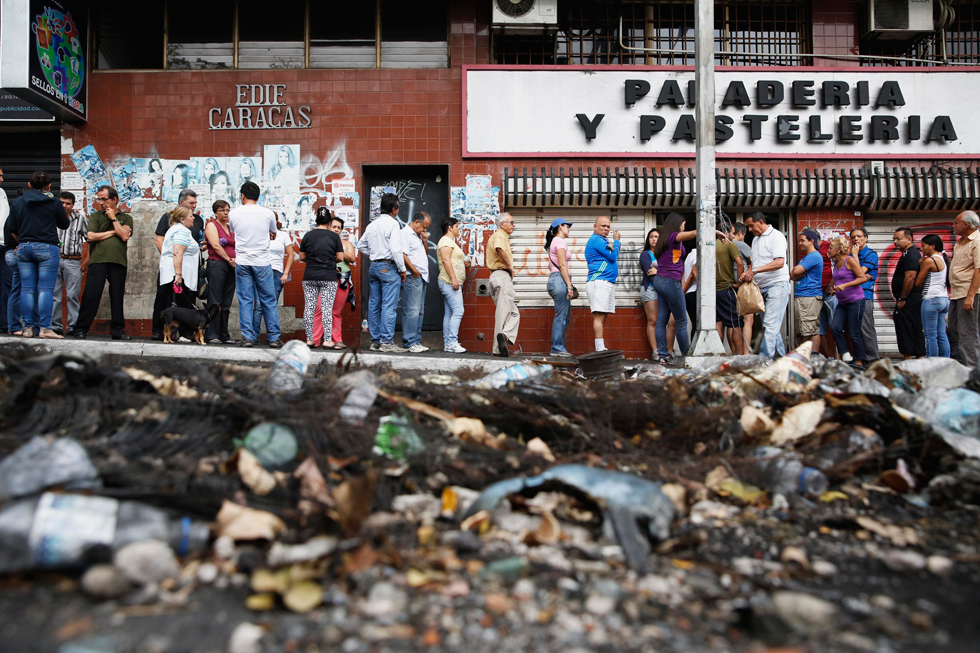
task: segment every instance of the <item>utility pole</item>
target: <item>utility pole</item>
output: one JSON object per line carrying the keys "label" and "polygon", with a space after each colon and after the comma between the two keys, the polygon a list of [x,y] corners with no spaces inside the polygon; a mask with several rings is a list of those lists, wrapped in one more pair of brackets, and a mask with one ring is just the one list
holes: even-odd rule
{"label": "utility pole", "polygon": [[696,116],[697,129],[696,148],[697,217],[698,223],[697,249],[698,253],[697,265],[698,275],[697,301],[698,305],[698,329],[693,335],[690,356],[725,355],[725,350],[715,328],[716,304],[715,290],[716,270],[715,227],[717,205],[715,138],[714,30],[714,0],[695,0]]}

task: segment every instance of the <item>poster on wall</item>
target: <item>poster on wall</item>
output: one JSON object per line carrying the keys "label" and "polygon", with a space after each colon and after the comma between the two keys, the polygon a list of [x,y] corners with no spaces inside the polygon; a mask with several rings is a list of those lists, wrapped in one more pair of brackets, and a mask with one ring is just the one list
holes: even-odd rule
{"label": "poster on wall", "polygon": [[181,191],[188,188],[193,180],[197,180],[197,168],[195,162],[188,160],[182,161],[169,161],[165,167],[166,173],[164,179],[164,199],[173,202],[177,202]]}
{"label": "poster on wall", "polygon": [[465,187],[451,187],[450,192],[450,215],[460,222],[459,244],[469,262],[473,265],[483,265],[485,260],[485,233],[495,231],[495,221],[500,212],[499,196],[500,188],[492,185],[492,178],[488,175],[467,175]]}
{"label": "poster on wall", "polygon": [[264,181],[262,177],[262,156],[254,156],[252,157],[226,157],[224,170],[227,174],[230,183],[235,190],[236,198],[241,187],[244,183],[250,181],[258,184],[261,190],[264,185]]}
{"label": "poster on wall", "polygon": [[141,199],[162,199],[164,178],[163,171],[163,162],[158,158],[135,158],[130,160],[135,164],[137,175],[137,180],[142,192]]}
{"label": "poster on wall", "polygon": [[135,200],[142,199],[143,192],[139,181],[135,162],[131,160],[129,163],[112,169],[112,181],[119,195],[119,201],[127,203]]}
{"label": "poster on wall", "polygon": [[206,184],[210,185],[215,174],[225,169],[225,159],[222,157],[190,157],[190,162],[194,165],[196,172],[196,177],[192,180],[192,184]]}
{"label": "poster on wall", "polygon": [[299,182],[300,145],[264,145],[264,160],[265,166],[264,173],[265,185],[264,192],[271,195],[299,194]]}
{"label": "poster on wall", "polygon": [[71,155],[72,160],[77,170],[88,186],[93,186],[100,182],[108,181],[109,174],[106,168],[93,145],[87,145]]}

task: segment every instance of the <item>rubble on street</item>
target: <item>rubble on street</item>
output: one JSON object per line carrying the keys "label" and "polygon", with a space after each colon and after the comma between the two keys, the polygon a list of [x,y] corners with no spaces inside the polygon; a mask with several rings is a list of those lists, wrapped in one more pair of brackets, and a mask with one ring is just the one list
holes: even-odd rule
{"label": "rubble on street", "polygon": [[287,385],[271,379],[269,367],[175,359],[121,362],[16,343],[0,346],[0,600],[3,650],[80,652],[469,650],[862,651],[975,650],[975,615],[980,587],[980,373],[948,359],[876,362],[866,371],[811,353],[809,343],[773,363],[752,355],[694,369],[625,363],[624,373],[590,380],[574,364],[546,365],[531,361],[489,376],[469,369],[452,376],[360,367],[352,355],[337,365],[296,366]]}

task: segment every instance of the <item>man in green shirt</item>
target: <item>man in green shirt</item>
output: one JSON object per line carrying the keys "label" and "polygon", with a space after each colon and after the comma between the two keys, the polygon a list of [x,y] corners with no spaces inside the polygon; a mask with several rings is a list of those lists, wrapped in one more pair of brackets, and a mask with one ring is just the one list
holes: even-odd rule
{"label": "man in green shirt", "polygon": [[105,286],[108,280],[111,311],[110,334],[113,340],[132,340],[124,333],[125,324],[123,307],[127,269],[127,243],[132,235],[133,220],[130,214],[118,211],[119,198],[116,190],[110,186],[100,186],[96,196],[96,206],[102,209],[89,216],[87,237],[90,244],[89,268],[78,317],[73,334],[75,338],[84,339],[95,317]]}
{"label": "man in green shirt", "polygon": [[[744,339],[742,330],[743,320],[738,311],[738,303],[736,291],[737,285],[736,281],[744,271],[744,265],[739,249],[734,241],[735,231],[732,227],[728,235],[728,240],[716,239],[716,328],[720,337],[724,342],[724,332],[727,327],[729,343],[733,355],[748,353],[748,345]],[[726,228],[719,224],[718,230]]]}

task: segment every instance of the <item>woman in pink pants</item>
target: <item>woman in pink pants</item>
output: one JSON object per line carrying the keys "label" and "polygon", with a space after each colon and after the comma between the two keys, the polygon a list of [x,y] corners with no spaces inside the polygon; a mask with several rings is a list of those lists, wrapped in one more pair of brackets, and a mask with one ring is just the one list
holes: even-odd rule
{"label": "woman in pink pants", "polygon": [[[344,260],[337,262],[338,284],[336,297],[333,307],[332,341],[337,345],[344,347],[342,340],[342,311],[351,290],[351,266],[355,261],[355,251],[353,246],[343,234],[343,220],[333,215],[329,228],[341,236],[344,249]],[[314,315],[313,330],[313,338],[314,346],[321,345],[323,338],[323,332],[322,315],[319,302],[317,302]],[[320,207],[316,212],[328,211],[327,207]]]}

